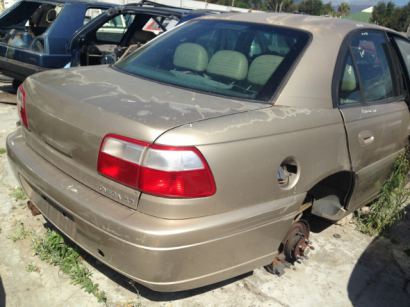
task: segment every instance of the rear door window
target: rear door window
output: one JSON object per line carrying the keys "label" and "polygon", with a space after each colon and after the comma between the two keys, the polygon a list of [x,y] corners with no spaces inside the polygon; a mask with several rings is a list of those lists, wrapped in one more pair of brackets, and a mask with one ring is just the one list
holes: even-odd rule
{"label": "rear door window", "polygon": [[392,66],[389,60],[388,47],[388,43],[385,36],[382,32],[361,32],[353,38],[350,46],[353,58],[356,64],[361,83],[364,98],[365,102],[373,102],[387,99],[395,96],[393,84]]}

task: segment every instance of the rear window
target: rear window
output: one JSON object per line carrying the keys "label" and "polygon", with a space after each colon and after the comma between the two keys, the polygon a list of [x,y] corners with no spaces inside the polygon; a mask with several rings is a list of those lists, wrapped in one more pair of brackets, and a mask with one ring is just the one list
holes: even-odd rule
{"label": "rear window", "polygon": [[166,33],[160,38],[145,46],[123,60],[117,63],[116,67],[129,73],[156,81],[189,89],[231,97],[262,101],[267,101],[271,98],[281,82],[309,41],[309,34],[301,31],[278,27],[250,23],[208,20],[199,20],[190,22],[184,26]]}

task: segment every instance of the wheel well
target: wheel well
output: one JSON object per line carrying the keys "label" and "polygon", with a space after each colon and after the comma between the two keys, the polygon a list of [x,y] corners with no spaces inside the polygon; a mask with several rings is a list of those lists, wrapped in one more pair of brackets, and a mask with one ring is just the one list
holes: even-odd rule
{"label": "wheel well", "polygon": [[335,195],[339,198],[340,204],[344,207],[346,206],[350,198],[351,192],[354,185],[354,173],[347,171],[342,171],[331,175],[323,179],[309,190],[307,194],[307,199],[308,201],[320,199],[330,195]]}

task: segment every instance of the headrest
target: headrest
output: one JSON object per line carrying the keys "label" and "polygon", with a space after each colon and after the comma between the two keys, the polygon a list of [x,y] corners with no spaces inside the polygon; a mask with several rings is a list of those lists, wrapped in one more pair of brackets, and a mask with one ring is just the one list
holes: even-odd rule
{"label": "headrest", "polygon": [[342,81],[341,86],[341,91],[346,92],[350,92],[354,91],[357,87],[357,80],[355,74],[354,69],[352,65],[346,65],[344,72]]}
{"label": "headrest", "polygon": [[275,55],[262,55],[255,58],[252,62],[250,66],[247,79],[251,83],[258,85],[264,85],[269,79],[276,70],[283,60],[283,57]]}
{"label": "headrest", "polygon": [[208,65],[207,72],[211,74],[217,75],[230,78],[236,80],[243,80],[246,78],[248,71],[248,62],[245,56],[241,53],[236,51],[226,50],[222,50],[215,53],[212,57]]}
{"label": "headrest", "polygon": [[173,63],[176,67],[181,68],[187,69],[198,72],[204,72],[208,64],[208,56],[207,52],[204,47],[198,44],[192,43],[181,43],[177,48],[175,52],[174,57]]}

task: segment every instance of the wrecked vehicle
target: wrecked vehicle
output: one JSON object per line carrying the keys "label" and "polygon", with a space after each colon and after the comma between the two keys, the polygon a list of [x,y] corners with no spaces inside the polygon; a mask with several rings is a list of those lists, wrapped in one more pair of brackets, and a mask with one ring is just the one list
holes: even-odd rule
{"label": "wrecked vehicle", "polygon": [[144,1],[140,3],[121,6],[110,9],[78,31],[72,40],[70,47],[72,55],[72,60],[66,67],[108,64],[112,64],[120,58],[132,52],[160,34],[188,20],[212,13],[209,11],[183,9],[152,3],[148,1]]}
{"label": "wrecked vehicle", "polygon": [[94,2],[83,0],[74,1],[56,0],[21,0],[0,15],[0,73],[15,79],[14,85],[17,85],[29,75],[51,68],[62,68],[70,61],[71,55],[67,48],[75,32],[87,22],[109,8],[113,4]]}
{"label": "wrecked vehicle", "polygon": [[187,9],[181,9],[144,1],[138,3],[115,7],[111,4],[94,2],[83,0],[73,1],[23,0],[8,10],[0,16],[0,72],[14,79],[15,87],[28,76],[47,69],[102,64],[110,64],[114,62],[125,53],[129,53],[168,29],[174,27],[180,22],[210,13],[206,11],[194,11]]}
{"label": "wrecked vehicle", "polygon": [[179,291],[218,282],[268,264],[283,253],[290,263],[304,256],[309,247],[309,227],[306,217],[312,214],[335,222],[375,198],[391,170],[393,162],[409,141],[409,41],[398,33],[373,25],[360,25],[348,20],[296,15],[259,13],[216,15],[198,18],[162,35],[113,65],[47,71],[28,78],[18,90],[18,108],[21,124],[7,139],[8,157],[19,181],[32,202],[48,220],[81,247],[100,261],[138,282],[156,291]]}

